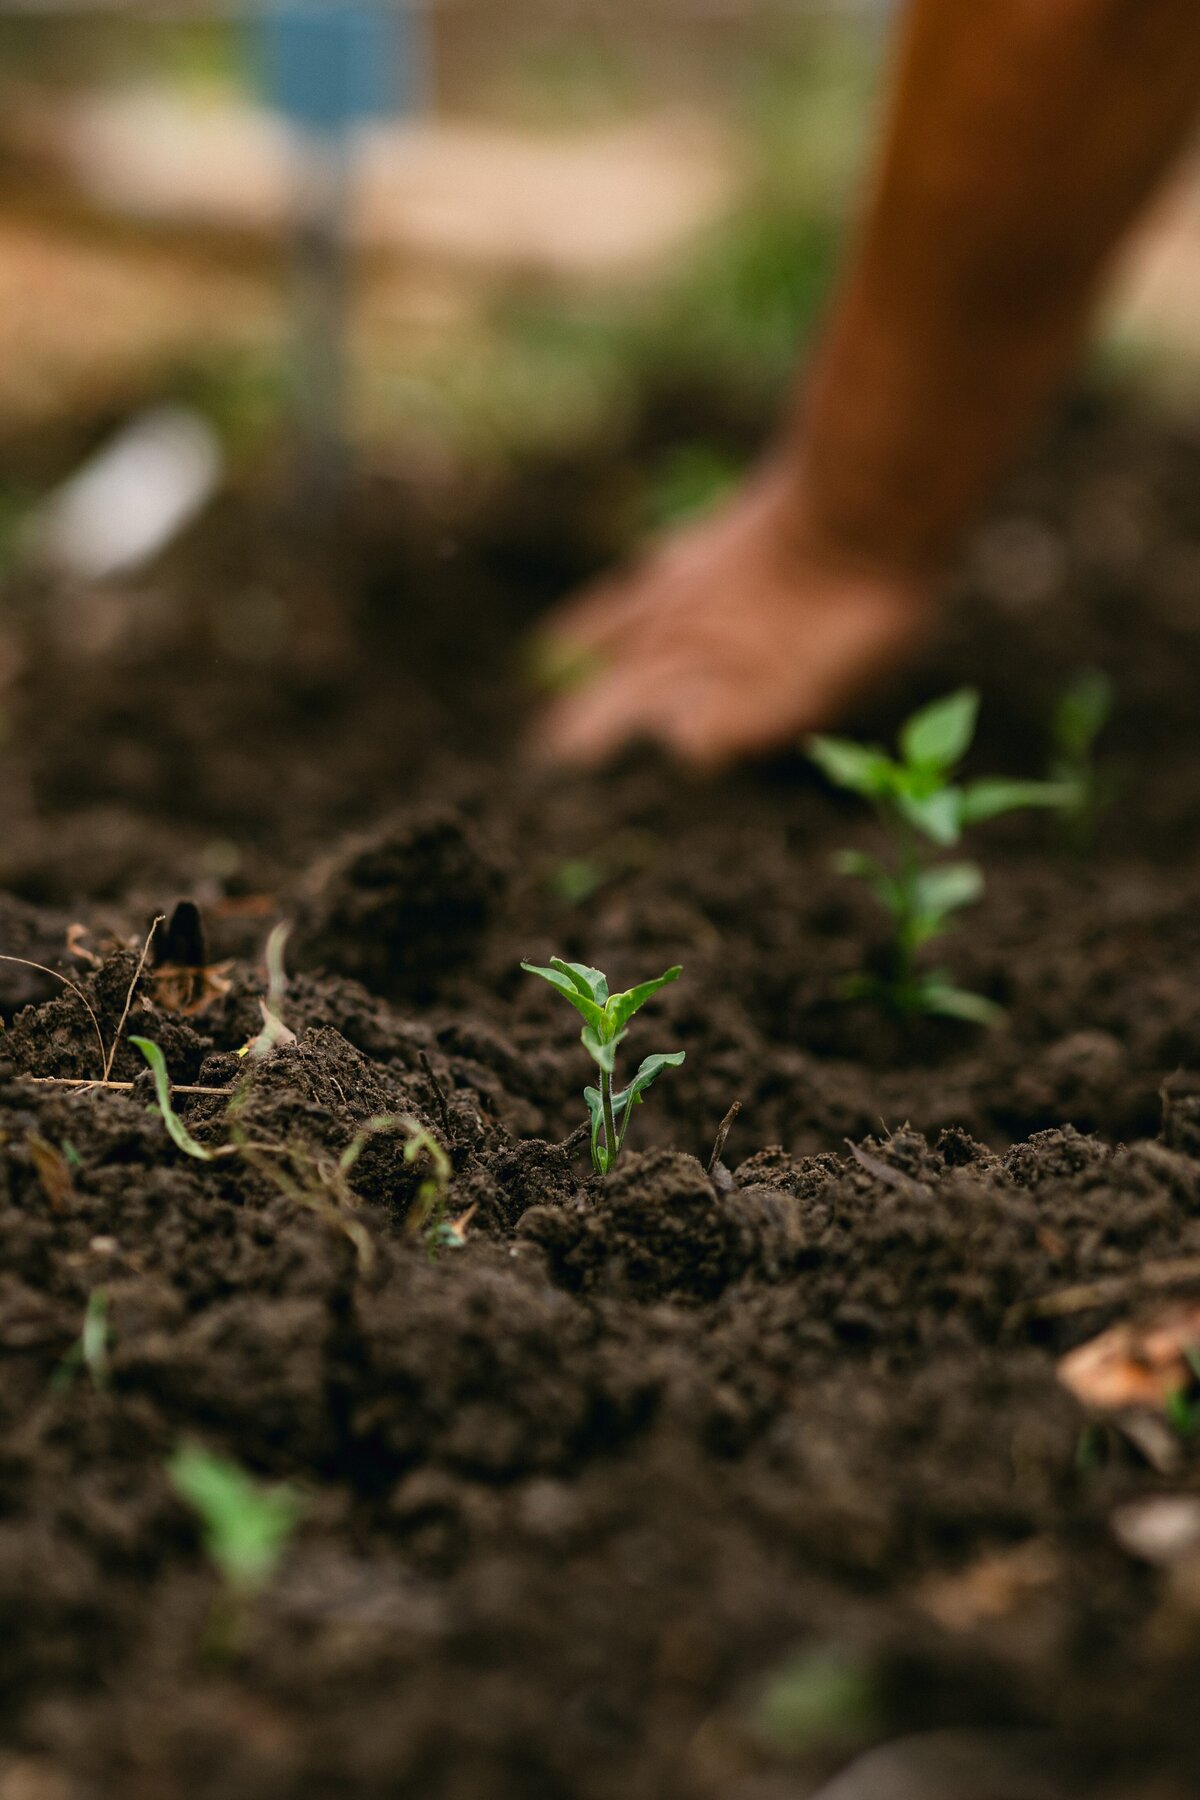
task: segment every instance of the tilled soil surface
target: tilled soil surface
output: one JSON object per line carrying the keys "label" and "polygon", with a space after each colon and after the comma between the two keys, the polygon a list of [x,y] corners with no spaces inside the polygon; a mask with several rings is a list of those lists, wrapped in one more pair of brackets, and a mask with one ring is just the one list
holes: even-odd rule
{"label": "tilled soil surface", "polygon": [[[0,808],[0,949],[58,969],[80,993],[22,964],[0,963],[5,1032],[0,1080],[0,1588],[1,1800],[304,1800],[408,1794],[457,1800],[782,1800],[823,1790],[844,1800],[1101,1795],[1168,1800],[1200,1790],[1200,1467],[1186,1394],[1171,1409],[1090,1416],[1057,1377],[1059,1358],[1106,1327],[1200,1297],[1200,432],[1081,403],[975,538],[941,639],[901,692],[850,728],[885,734],[914,703],[970,679],[984,692],[976,771],[1040,774],[1052,698],[1084,663],[1112,671],[1119,702],[1103,746],[1119,788],[1091,856],[1073,855],[1035,814],[979,830],[989,889],[946,948],[954,976],[1008,1009],[998,1030],[930,1023],[913,1032],[837,999],[838,979],[879,954],[880,919],[830,863],[838,846],[871,847],[874,827],[797,758],[700,785],[640,752],[603,777],[546,775],[523,765],[513,643],[537,606],[616,547],[653,433],[599,464],[525,472],[456,513],[380,483],[364,493],[331,565],[271,526],[262,496],[230,503],[172,569],[106,595],[14,591],[4,627],[9,688]],[[685,974],[634,1022],[629,1053],[686,1048],[637,1115],[620,1171],[600,1185],[574,1134],[588,1071],[568,1009],[516,965],[555,952],[605,966],[623,986],[681,961]],[[303,1490],[306,1510],[273,1581],[221,1632],[217,1579],[165,1464],[189,1440]],[[431,1253],[412,1223],[429,1156],[406,1160],[404,1131],[361,1133],[382,1115],[405,1115],[449,1152],[448,1214],[466,1241]],[[235,1055],[261,1029],[266,931],[290,919],[284,1043],[260,1060]],[[109,1089],[66,1085],[94,1078],[116,1033],[150,917],[195,900],[208,948],[184,914],[135,989]],[[219,1091],[175,1099],[207,1162],[169,1139],[131,1033],[158,1041],[176,1082]],[[92,1374],[71,1351],[98,1290],[106,1307],[105,1363]],[[707,1169],[717,1125],[742,1103],[721,1162]]]}

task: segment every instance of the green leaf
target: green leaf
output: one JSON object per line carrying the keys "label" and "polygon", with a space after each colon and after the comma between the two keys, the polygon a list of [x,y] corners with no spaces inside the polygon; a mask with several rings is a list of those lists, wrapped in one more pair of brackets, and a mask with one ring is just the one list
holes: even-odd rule
{"label": "green leaf", "polygon": [[628,1107],[641,1102],[641,1097],[657,1078],[664,1068],[679,1066],[685,1061],[686,1053],[681,1051],[673,1053],[655,1053],[645,1058],[630,1084],[618,1094],[614,1094],[612,1102],[614,1117],[619,1117]]}
{"label": "green leaf", "polygon": [[557,957],[551,957],[551,966],[571,979],[580,993],[590,997],[600,1004],[605,1003],[609,996],[608,981],[603,972],[589,965],[565,961]]}
{"label": "green leaf", "polygon": [[978,900],[984,891],[984,879],[981,869],[975,863],[961,862],[940,865],[923,870],[915,879],[915,910],[940,924],[950,913]]}
{"label": "green leaf", "polygon": [[107,1292],[104,1287],[96,1287],[89,1292],[80,1339],[82,1359],[88,1369],[97,1388],[102,1390],[107,1381],[108,1345],[108,1305]]}
{"label": "green leaf", "polygon": [[1110,676],[1096,668],[1080,671],[1060,696],[1053,717],[1053,735],[1056,746],[1064,755],[1074,760],[1084,759],[1092,749],[1096,739],[1111,715],[1114,696],[1114,684]]}
{"label": "green leaf", "polygon": [[634,1107],[641,1103],[645,1092],[665,1067],[678,1066],[685,1060],[685,1052],[670,1053],[656,1053],[644,1059],[631,1083],[617,1095],[613,1095],[613,1110],[614,1120],[619,1127],[616,1153],[620,1152],[624,1144]]}
{"label": "green leaf", "polygon": [[581,1034],[581,1040],[588,1053],[601,1069],[611,1075],[615,1067],[615,1058],[617,1046],[628,1034],[624,1031],[620,1031],[610,1038],[604,1039],[589,1025],[585,1025]]}
{"label": "green leaf", "polygon": [[897,796],[897,805],[902,815],[912,825],[939,845],[946,846],[956,843],[961,835],[961,814],[962,790],[947,786],[924,796],[902,791]]}
{"label": "green leaf", "polygon": [[620,1030],[633,1015],[657,992],[664,986],[677,980],[681,972],[681,965],[674,965],[661,976],[613,996],[608,1002],[606,1009],[616,1029]]}
{"label": "green leaf", "polygon": [[1077,786],[1070,782],[1052,782],[996,778],[974,781],[961,790],[960,815],[963,824],[979,823],[1015,810],[1030,808],[1069,808],[1077,796]]}
{"label": "green leaf", "polygon": [[928,705],[910,717],[902,727],[899,736],[899,746],[907,764],[946,772],[964,756],[974,736],[979,708],[979,694],[974,688],[963,688]]}
{"label": "green leaf", "polygon": [[810,737],[807,742],[807,753],[833,784],[872,798],[878,798],[891,791],[893,763],[880,748],[860,744],[848,739],[819,735]]}
{"label": "green leaf", "polygon": [[304,1507],[301,1495],[286,1485],[268,1488],[256,1482],[234,1462],[211,1453],[197,1445],[185,1444],[174,1453],[166,1468],[175,1491],[198,1513],[202,1521],[204,1548],[230,1585],[249,1593],[264,1585],[274,1572]]}
{"label": "green leaf", "polygon": [[152,1041],[143,1037],[131,1035],[128,1041],[141,1052],[153,1073],[157,1102],[168,1133],[179,1149],[193,1158],[206,1161],[214,1160],[214,1152],[199,1143],[190,1133],[174,1111],[166,1062],[160,1047]]}
{"label": "green leaf", "polygon": [[567,965],[558,966],[558,959],[554,959],[554,966],[546,967],[531,964],[523,961],[520,966],[526,972],[536,975],[550,984],[603,1036],[605,1028],[605,1015],[603,1006],[582,989],[581,983],[565,972]]}
{"label": "green leaf", "polygon": [[1004,1020],[1005,1015],[1003,1007],[985,997],[960,988],[938,977],[929,977],[921,986],[918,992],[920,1008],[925,1013],[949,1017],[991,1028]]}

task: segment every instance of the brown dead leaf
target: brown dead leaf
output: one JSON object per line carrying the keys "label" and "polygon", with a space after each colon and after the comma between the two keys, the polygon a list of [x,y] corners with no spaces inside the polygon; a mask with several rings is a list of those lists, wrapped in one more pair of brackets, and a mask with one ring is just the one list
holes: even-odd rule
{"label": "brown dead leaf", "polygon": [[1065,1355],[1058,1364],[1058,1379],[1087,1409],[1113,1412],[1128,1407],[1145,1407],[1164,1412],[1171,1397],[1193,1385],[1196,1379],[1190,1359],[1200,1353],[1200,1303],[1195,1302],[1169,1307],[1138,1322],[1122,1321]]}
{"label": "brown dead leaf", "polygon": [[25,1141],[43,1192],[53,1212],[62,1213],[72,1192],[72,1179],[69,1165],[60,1151],[41,1136],[31,1133]]}
{"label": "brown dead leaf", "polygon": [[1060,1568],[1053,1546],[1044,1539],[1033,1539],[1013,1547],[987,1553],[960,1570],[931,1577],[919,1589],[916,1596],[923,1609],[947,1631],[966,1631],[985,1623],[994,1622],[1022,1609],[1056,1580]]}
{"label": "brown dead leaf", "polygon": [[187,1016],[200,1013],[230,990],[231,984],[229,973],[233,963],[227,962],[199,967],[166,962],[150,972],[154,1000],[163,1010]]}
{"label": "brown dead leaf", "polygon": [[465,1242],[468,1228],[478,1208],[480,1202],[476,1201],[454,1220],[450,1221],[451,1229]]}

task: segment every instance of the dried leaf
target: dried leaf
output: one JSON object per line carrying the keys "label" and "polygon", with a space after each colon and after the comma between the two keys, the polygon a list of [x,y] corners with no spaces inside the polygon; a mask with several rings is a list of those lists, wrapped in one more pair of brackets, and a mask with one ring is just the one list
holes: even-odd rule
{"label": "dried leaf", "polygon": [[164,963],[151,972],[154,1001],[163,1010],[185,1016],[197,1015],[230,991],[231,986],[230,971],[232,964],[227,962],[200,967],[183,964]]}
{"label": "dried leaf", "polygon": [[1017,1612],[1053,1584],[1059,1573],[1059,1562],[1052,1547],[1045,1539],[1033,1539],[1013,1547],[985,1554],[961,1569],[933,1577],[921,1585],[917,1598],[924,1609],[948,1631],[966,1631]]}
{"label": "dried leaf", "polygon": [[469,1225],[478,1209],[479,1202],[474,1202],[457,1218],[449,1222],[451,1231],[461,1240],[465,1242]]}
{"label": "dried leaf", "polygon": [[62,1213],[72,1192],[72,1180],[70,1168],[63,1154],[53,1145],[37,1134],[29,1134],[26,1143],[42,1190],[53,1212]]}
{"label": "dried leaf", "polygon": [[1058,1379],[1087,1409],[1113,1411],[1129,1407],[1147,1407],[1164,1413],[1172,1397],[1196,1383],[1192,1360],[1200,1351],[1200,1302],[1170,1307],[1139,1322],[1123,1321],[1065,1355],[1058,1364]]}

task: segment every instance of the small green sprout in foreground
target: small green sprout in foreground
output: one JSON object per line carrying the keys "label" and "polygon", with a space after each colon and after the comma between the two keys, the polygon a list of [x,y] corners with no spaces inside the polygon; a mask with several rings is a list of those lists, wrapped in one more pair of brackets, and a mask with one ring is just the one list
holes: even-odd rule
{"label": "small green sprout in foreground", "polygon": [[1070,791],[1061,808],[1065,829],[1072,846],[1083,853],[1092,847],[1100,819],[1114,798],[1113,774],[1095,759],[1095,743],[1111,716],[1115,686],[1109,676],[1096,668],[1081,671],[1060,695],[1051,718],[1052,754],[1050,773],[1052,780]]}
{"label": "small green sprout in foreground", "polygon": [[644,1059],[629,1086],[614,1093],[615,1050],[627,1034],[628,1022],[659,989],[677,979],[682,969],[676,964],[661,976],[611,996],[605,974],[594,968],[553,957],[548,968],[522,961],[521,968],[548,982],[585,1018],[580,1041],[599,1068],[599,1088],[584,1088],[591,1124],[590,1138],[593,1166],[600,1176],[611,1171],[623,1147],[632,1110],[664,1068],[683,1064],[685,1052],[657,1053]]}
{"label": "small green sprout in foreground", "polygon": [[101,1392],[108,1384],[108,1297],[104,1287],[96,1287],[89,1293],[80,1334],[63,1358],[50,1384],[55,1392],[62,1393],[70,1389],[81,1366],[87,1369],[95,1389]]}
{"label": "small green sprout in foreground", "polygon": [[955,986],[945,971],[918,968],[917,958],[923,946],[947,932],[951,915],[982,896],[984,874],[973,862],[932,863],[924,852],[923,839],[941,848],[957,844],[966,827],[1024,807],[1060,807],[1070,802],[1070,789],[1058,783],[993,778],[957,785],[951,776],[973,740],[980,700],[975,690],[964,688],[928,705],[909,718],[900,730],[896,759],[880,748],[822,735],[809,740],[809,753],[831,782],[869,799],[892,834],[896,849],[891,868],[862,852],[844,851],[837,864],[843,872],[864,878],[895,924],[891,971],[886,976],[859,975],[847,985],[847,994],[879,1001],[900,1015],[938,1014],[989,1026],[1002,1017],[1002,1009],[984,997]]}
{"label": "small green sprout in foreground", "polygon": [[205,1641],[208,1652],[225,1659],[238,1648],[246,1606],[273,1578],[305,1506],[302,1495],[287,1483],[267,1487],[251,1478],[238,1464],[189,1442],[177,1448],[166,1467],[174,1491],[201,1517],[203,1547],[222,1578],[223,1591],[212,1611]]}

